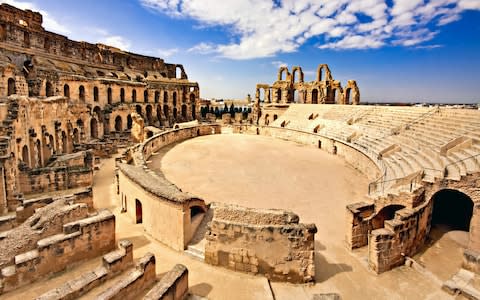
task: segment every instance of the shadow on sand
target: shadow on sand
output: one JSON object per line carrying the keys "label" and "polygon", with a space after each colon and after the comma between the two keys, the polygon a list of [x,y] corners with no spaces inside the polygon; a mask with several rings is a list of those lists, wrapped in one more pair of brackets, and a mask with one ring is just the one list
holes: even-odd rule
{"label": "shadow on sand", "polygon": [[319,242],[317,240],[315,243],[315,279],[316,283],[320,283],[325,281],[339,273],[350,272],[354,269],[350,265],[342,263],[329,263],[325,257],[319,252],[327,249],[326,247]]}

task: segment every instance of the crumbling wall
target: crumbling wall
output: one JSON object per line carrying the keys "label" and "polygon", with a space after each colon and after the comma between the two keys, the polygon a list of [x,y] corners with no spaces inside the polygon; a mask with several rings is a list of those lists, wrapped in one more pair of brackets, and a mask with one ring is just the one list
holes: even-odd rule
{"label": "crumbling wall", "polygon": [[214,212],[213,218],[209,225],[206,235],[205,262],[210,264],[224,267],[237,271],[263,275],[274,281],[286,281],[294,283],[302,283],[314,281],[315,272],[314,257],[314,236],[317,230],[314,224],[299,224],[298,216],[290,212],[279,210],[270,210],[250,209],[232,205],[212,204],[211,208]]}
{"label": "crumbling wall", "polygon": [[112,250],[115,246],[115,216],[107,210],[103,210],[94,216],[63,225],[63,233],[44,238],[36,243],[36,248],[30,251],[15,256],[14,264],[4,268],[1,270],[0,281],[1,293],[7,292],[32,282],[44,276],[61,271],[75,263],[101,255]]}
{"label": "crumbling wall", "polygon": [[92,185],[93,181],[93,170],[90,168],[75,168],[60,167],[56,168],[51,168],[37,169],[30,172],[23,172],[19,174],[19,185],[21,190],[24,194],[28,194],[57,191],[81,187],[87,187]]}
{"label": "crumbling wall", "polygon": [[184,265],[178,264],[173,267],[173,269],[167,272],[155,286],[151,288],[149,292],[145,295],[144,300],[182,300],[187,297],[188,289],[188,269]]}

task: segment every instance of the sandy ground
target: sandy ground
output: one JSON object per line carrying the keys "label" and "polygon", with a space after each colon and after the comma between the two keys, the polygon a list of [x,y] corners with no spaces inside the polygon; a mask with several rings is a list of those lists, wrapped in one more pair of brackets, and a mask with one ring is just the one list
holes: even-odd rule
{"label": "sandy ground", "polygon": [[[168,179],[180,187],[201,197],[208,202],[217,201],[232,203],[253,207],[272,207],[292,210],[300,216],[302,222],[314,222],[319,230],[316,236],[316,285],[297,285],[272,283],[272,288],[276,299],[310,299],[311,294],[337,292],[345,299],[452,299],[432,281],[411,268],[401,267],[378,276],[367,270],[364,250],[352,254],[343,247],[345,204],[365,200],[367,180],[355,170],[344,163],[342,159],[328,154],[312,147],[302,146],[292,142],[277,140],[265,137],[226,134],[192,139],[164,149],[152,159],[151,167],[164,170]],[[116,240],[127,238],[134,243],[134,257],[138,258],[149,252],[155,253],[157,274],[161,276],[179,262],[189,268],[190,293],[213,299],[273,299],[266,278],[238,273],[207,265],[188,256],[168,248],[145,234],[141,224],[133,224],[119,209],[120,204],[114,193],[114,158],[103,160],[99,170],[95,173],[93,190],[95,207],[112,209],[116,216]],[[31,285],[1,296],[0,299],[31,299],[100,264],[101,257],[74,266],[64,273],[43,279]],[[449,238],[449,234],[440,234],[439,239],[434,239],[433,245],[420,255],[426,265],[443,265],[434,263],[439,257],[438,249],[455,248],[454,240]],[[82,299],[92,299],[115,281],[111,281],[87,293]],[[452,268],[446,271],[440,267],[443,281]]]}

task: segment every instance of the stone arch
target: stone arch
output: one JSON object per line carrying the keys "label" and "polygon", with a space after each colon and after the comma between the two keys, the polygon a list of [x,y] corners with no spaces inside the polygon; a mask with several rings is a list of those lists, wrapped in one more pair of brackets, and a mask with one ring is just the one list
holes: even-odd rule
{"label": "stone arch", "polygon": [[474,204],[470,196],[458,190],[452,189],[443,189],[438,191],[431,197],[432,205],[432,213],[430,223],[432,228],[441,225],[447,230],[453,230],[470,231],[470,224],[473,214],[473,210]]}
{"label": "stone arch", "polygon": [[[280,67],[278,70],[278,76],[277,80],[280,81],[285,81],[289,78],[288,77],[290,74],[287,67]],[[285,72],[285,78],[283,75]]]}
{"label": "stone arch", "polygon": [[98,87],[95,86],[93,89],[93,100],[94,102],[98,102],[99,100],[99,91]]}
{"label": "stone arch", "polygon": [[172,95],[172,102],[174,107],[176,106],[177,102],[177,94],[175,90]]}
{"label": "stone arch", "polygon": [[79,88],[79,100],[85,102],[85,87],[82,85],[80,85]]}
{"label": "stone arch", "polygon": [[318,104],[318,89],[314,88],[313,90],[312,88],[311,95],[311,103],[314,104]]}
{"label": "stone arch", "polygon": [[146,117],[148,124],[154,123],[153,122],[153,110],[151,105],[147,105],[145,109],[146,111]]}
{"label": "stone arch", "polygon": [[130,113],[129,115],[128,113],[127,118],[127,128],[129,131],[132,127],[133,121]]}
{"label": "stone arch", "polygon": [[282,99],[282,91],[279,87],[279,89],[277,89],[277,103],[281,103]]}
{"label": "stone arch", "polygon": [[54,89],[52,83],[49,81],[46,82],[45,93],[46,97],[50,97],[54,96]]}
{"label": "stone arch", "polygon": [[149,99],[148,90],[145,90],[144,93],[144,102],[147,103],[148,103]]}
{"label": "stone arch", "polygon": [[70,98],[70,88],[68,84],[65,84],[63,88],[63,93],[64,97],[69,98]]}
{"label": "stone arch", "polygon": [[91,138],[98,138],[98,123],[96,118],[91,118],[90,123],[90,134]]}
{"label": "stone arch", "polygon": [[29,150],[27,145],[24,145],[22,148],[22,161],[28,166],[30,166],[30,161]]}
{"label": "stone arch", "polygon": [[182,70],[180,66],[176,66],[175,69],[175,78],[177,79],[181,79],[182,77]]}
{"label": "stone arch", "polygon": [[[301,67],[300,66],[296,66],[292,68],[292,81],[294,84],[297,80],[297,78],[299,83],[305,82],[304,81],[304,74]],[[298,73],[298,78],[296,75],[297,71]]]}
{"label": "stone arch", "polygon": [[[331,81],[332,79],[331,71],[330,70],[327,64],[320,64],[317,69],[317,77],[316,81]],[[323,72],[325,72],[325,76],[323,76]]]}
{"label": "stone arch", "polygon": [[154,101],[155,103],[159,103],[160,94],[159,91],[155,91],[154,97]]}
{"label": "stone arch", "polygon": [[140,200],[139,199],[135,199],[135,204],[136,210],[135,214],[136,218],[135,219],[135,223],[138,224],[143,222],[143,217],[142,204]]}
{"label": "stone arch", "polygon": [[384,223],[386,220],[390,220],[394,219],[396,211],[403,209],[406,206],[397,204],[391,204],[393,205],[388,205],[382,208],[372,219],[372,230],[382,228],[384,227]]}
{"label": "stone arch", "polygon": [[8,79],[7,88],[7,96],[9,96],[15,94],[16,94],[15,78],[10,78]]}
{"label": "stone arch", "polygon": [[136,90],[134,89],[132,89],[132,102],[136,102],[137,98]]}
{"label": "stone arch", "polygon": [[190,96],[190,101],[191,109],[192,119],[195,119],[196,117],[196,111],[195,98],[195,94],[191,93]]}
{"label": "stone arch", "polygon": [[203,217],[206,212],[205,208],[201,206],[197,205],[194,205],[189,208],[190,212],[190,216],[191,224],[194,219],[199,217]]}
{"label": "stone arch", "polygon": [[118,133],[119,132],[123,131],[123,122],[121,116],[117,116],[115,119],[115,129]]}
{"label": "stone arch", "polygon": [[107,90],[107,102],[108,104],[112,104],[112,90],[110,86]]}
{"label": "stone arch", "polygon": [[182,104],[181,109],[181,114],[182,118],[186,119],[187,117],[187,106],[186,104]]}
{"label": "stone arch", "polygon": [[357,85],[355,80],[348,80],[347,85],[343,94],[343,103],[345,104],[349,104],[358,105],[360,102],[360,93]]}
{"label": "stone arch", "polygon": [[126,89],[122,88],[120,90],[120,102],[123,103],[125,102],[125,90]]}

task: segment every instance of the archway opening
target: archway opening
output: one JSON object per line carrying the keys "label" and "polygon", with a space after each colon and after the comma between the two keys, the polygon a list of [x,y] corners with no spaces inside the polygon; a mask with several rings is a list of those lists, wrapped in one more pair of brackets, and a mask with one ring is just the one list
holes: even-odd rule
{"label": "archway opening", "polygon": [[187,107],[184,103],[181,107],[181,112],[182,118],[186,119],[187,117]]}
{"label": "archway opening", "polygon": [[136,224],[142,223],[143,219],[142,212],[142,206],[141,202],[137,199],[135,199],[136,213]]}
{"label": "archway opening", "polygon": [[98,127],[97,120],[94,118],[92,118],[90,122],[91,136],[91,138],[98,138]]}
{"label": "archway opening", "polygon": [[348,87],[345,91],[345,104],[349,104],[350,103],[350,99],[351,89],[349,88]]}
{"label": "archway opening", "polygon": [[64,97],[69,98],[70,98],[70,88],[68,84],[65,84],[64,87]]}
{"label": "archway opening", "polygon": [[205,212],[203,208],[199,206],[194,206],[190,207],[190,213],[191,223],[193,223],[193,220],[198,217],[203,217],[203,216]]}
{"label": "archway opening", "polygon": [[120,101],[121,103],[125,102],[125,92],[124,88],[121,88],[120,91]]}
{"label": "archway opening", "polygon": [[392,220],[395,216],[396,211],[397,211],[402,209],[406,207],[404,205],[400,205],[392,204],[394,205],[389,205],[382,208],[375,216],[372,220],[372,229],[376,229],[383,228],[384,226],[384,222],[387,220]]}
{"label": "archway opening", "polygon": [[173,109],[173,118],[176,119],[177,117],[177,109],[175,106]]}
{"label": "archway opening", "polygon": [[152,107],[151,105],[147,105],[146,108],[146,117],[148,124],[154,123],[153,122]]}
{"label": "archway opening", "polygon": [[295,89],[293,91],[293,99],[292,99],[294,103],[300,103],[300,100],[299,91]]}
{"label": "archway opening", "polygon": [[107,90],[107,100],[108,104],[112,104],[112,90],[113,89],[109,88]]}
{"label": "archway opening", "polygon": [[178,65],[175,70],[176,72],[175,76],[177,76],[174,78],[181,79],[182,77],[182,71],[180,67]]}
{"label": "archway opening", "polygon": [[24,165],[29,166],[29,153],[27,145],[24,145],[22,149],[22,161],[26,164]]}
{"label": "archway opening", "polygon": [[148,90],[145,90],[144,93],[144,102],[147,103],[149,99],[148,92]]}
{"label": "archway opening", "polygon": [[85,89],[83,85],[82,84],[79,88],[79,100],[84,102],[85,100]]}
{"label": "archway opening", "polygon": [[8,91],[7,95],[9,96],[15,94],[16,94],[15,79],[11,78],[9,78],[8,81]]}
{"label": "archway opening", "polygon": [[53,86],[48,80],[46,83],[46,97],[50,97],[54,96]]}
{"label": "archway opening", "polygon": [[155,103],[158,103],[159,102],[160,94],[158,91],[155,91],[154,100]]}
{"label": "archway opening", "polygon": [[282,91],[283,90],[279,89],[277,91],[277,101],[279,104],[282,100]]}
{"label": "archway opening", "polygon": [[115,119],[115,130],[118,132],[122,131],[123,126],[122,123],[122,118],[119,116],[118,115]]}
{"label": "archway opening", "polygon": [[99,91],[98,87],[94,87],[93,91],[94,97],[94,102],[98,102],[99,100]]}
{"label": "archway opening", "polygon": [[317,89],[313,89],[312,92],[312,104],[318,104],[318,91]]}
{"label": "archway opening", "polygon": [[470,197],[460,191],[449,189],[443,189],[432,196],[433,206],[431,222],[432,227],[442,227],[449,232],[451,230],[470,231],[470,223],[473,213],[473,202]]}
{"label": "archway opening", "polygon": [[129,114],[127,117],[127,129],[131,129],[132,127],[132,123],[133,123],[131,115]]}
{"label": "archway opening", "polygon": [[137,113],[141,116],[143,116],[142,111],[142,107],[140,105],[136,105],[135,108]]}
{"label": "archway opening", "polygon": [[132,91],[132,102],[136,102],[137,98],[136,91],[134,88]]}

